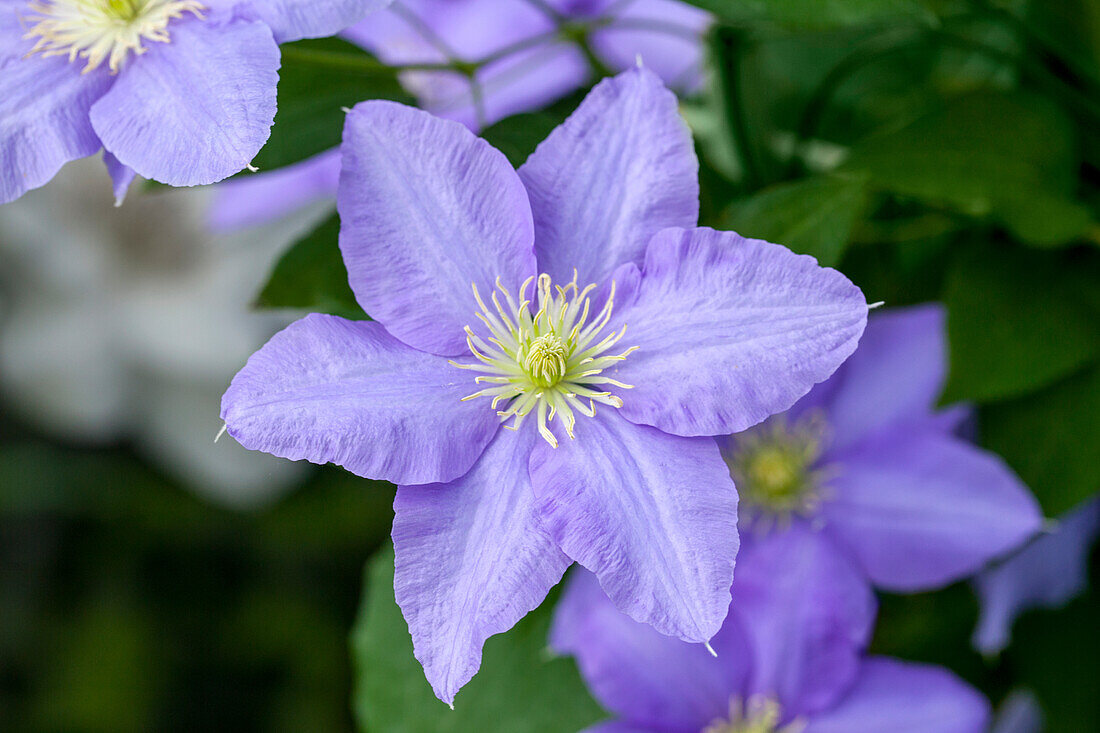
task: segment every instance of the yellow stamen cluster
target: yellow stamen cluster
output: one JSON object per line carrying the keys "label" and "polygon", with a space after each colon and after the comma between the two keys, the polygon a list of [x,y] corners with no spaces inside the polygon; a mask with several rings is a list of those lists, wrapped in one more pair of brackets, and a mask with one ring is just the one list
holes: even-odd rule
{"label": "yellow stamen cluster", "polygon": [[117,73],[130,52],[139,55],[146,52],[145,41],[168,43],[170,39],[168,28],[169,22],[190,13],[201,18],[204,6],[195,0],[31,0],[29,6],[32,13],[26,18],[32,24],[24,37],[38,40],[28,55],[39,53],[45,56],[67,55],[71,63],[80,57],[87,60],[84,73],[92,71],[106,61],[112,73]]}
{"label": "yellow stamen cluster", "polygon": [[817,511],[824,497],[823,483],[829,470],[817,467],[818,458],[822,455],[827,429],[823,419],[816,415],[809,415],[790,426],[784,416],[774,417],[760,426],[735,436],[730,448],[723,453],[741,500],[743,519],[759,529],[766,530],[772,525],[789,523],[792,515],[811,516]]}
{"label": "yellow stamen cluster", "polygon": [[746,705],[739,699],[731,700],[728,720],[718,720],[713,722],[704,729],[702,733],[800,733],[807,727],[803,721],[795,720],[779,728],[782,707],[774,700],[763,698],[754,698]]}
{"label": "yellow stamen cluster", "polygon": [[503,421],[513,420],[508,428],[516,430],[532,412],[536,413],[539,433],[554,448],[559,442],[547,424],[557,417],[569,438],[574,438],[575,412],[592,418],[597,403],[619,408],[623,401],[606,390],[605,384],[628,390],[632,386],[603,375],[603,371],[623,360],[637,348],[632,347],[618,354],[606,353],[625,335],[626,327],[601,334],[611,319],[615,290],[613,282],[607,301],[597,315],[589,322],[593,285],[579,289],[575,272],[573,280],[564,287],[552,285],[550,275],[542,274],[537,279],[537,308],[532,315],[532,303],[526,296],[535,277],[527,278],[514,298],[498,280],[490,298],[493,308],[488,308],[475,283],[472,294],[480,310],[476,315],[490,333],[483,338],[466,326],[467,344],[479,364],[450,363],[460,368],[484,372],[475,378],[475,383],[490,385],[464,398],[491,397],[492,406]]}

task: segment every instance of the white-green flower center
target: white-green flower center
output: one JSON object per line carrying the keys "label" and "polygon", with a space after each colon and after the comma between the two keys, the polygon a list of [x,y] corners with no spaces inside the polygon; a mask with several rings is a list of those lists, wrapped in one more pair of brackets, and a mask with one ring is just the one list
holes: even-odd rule
{"label": "white-green flower center", "polygon": [[788,522],[792,515],[810,516],[816,512],[823,498],[823,479],[827,471],[817,465],[823,451],[827,430],[824,421],[817,415],[808,415],[790,426],[784,416],[774,417],[762,425],[735,436],[730,448],[723,452],[741,499],[743,517],[748,524],[760,524],[765,529],[772,524]]}
{"label": "white-green flower center", "polygon": [[796,720],[779,727],[782,714],[780,705],[774,700],[763,698],[754,698],[746,705],[739,699],[731,700],[729,718],[725,720],[716,720],[707,726],[701,733],[802,733],[806,723]]}
{"label": "white-green flower center", "polygon": [[86,60],[85,73],[97,68],[106,61],[112,73],[117,73],[130,52],[139,55],[146,52],[145,41],[166,43],[170,41],[168,26],[171,21],[182,17],[188,12],[200,18],[204,6],[195,0],[30,0],[31,13],[26,19],[32,24],[24,37],[38,40],[28,55],[39,53],[45,56],[66,55],[71,63],[79,58]]}
{"label": "white-green flower center", "polygon": [[531,412],[536,413],[539,433],[555,448],[559,443],[547,424],[557,417],[569,437],[573,438],[577,412],[592,418],[597,403],[620,408],[623,400],[606,390],[606,384],[626,390],[632,387],[605,375],[604,371],[626,358],[636,347],[614,354],[607,353],[625,335],[626,327],[604,333],[611,318],[615,289],[613,282],[606,302],[598,314],[589,322],[593,284],[580,290],[575,279],[563,287],[552,285],[550,275],[542,274],[537,279],[537,311],[531,313],[532,302],[526,297],[534,277],[524,282],[515,298],[497,280],[497,289],[491,294],[492,310],[487,305],[474,284],[474,299],[481,310],[476,314],[490,333],[483,338],[466,326],[468,346],[480,364],[451,363],[461,368],[482,372],[474,383],[490,385],[464,398],[490,397],[502,421],[512,420],[511,429],[517,429]]}

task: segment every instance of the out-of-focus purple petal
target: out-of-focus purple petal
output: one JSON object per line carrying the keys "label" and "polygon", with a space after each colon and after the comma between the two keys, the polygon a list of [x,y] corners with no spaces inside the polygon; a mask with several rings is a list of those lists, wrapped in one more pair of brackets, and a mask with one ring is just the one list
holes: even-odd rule
{"label": "out-of-focus purple petal", "polygon": [[639,622],[648,623],[662,633],[693,642],[705,642],[717,632],[727,612],[738,544],[736,525],[736,492],[713,438],[678,438],[649,427],[632,425],[609,407],[592,418],[580,416],[575,427],[575,440],[564,439],[557,449],[540,440],[531,456],[531,476],[540,513],[548,530],[567,554],[595,573],[617,607]]}
{"label": "out-of-focus purple petal", "polygon": [[831,496],[821,508],[830,533],[853,551],[875,584],[886,589],[905,592],[932,589],[973,574],[984,565],[1019,546],[1041,528],[1042,516],[1034,497],[998,456],[947,435],[901,427],[834,457],[836,475],[829,484]]}
{"label": "out-of-focus purple petal", "polygon": [[275,113],[279,62],[279,51],[268,27],[261,22],[213,16],[207,20],[187,19],[171,24],[171,43],[152,43],[140,58],[135,58],[122,70],[112,88],[91,108],[90,119],[105,148],[141,176],[179,187],[217,182],[245,168],[267,140]]}
{"label": "out-of-focus purple petal", "polygon": [[744,694],[750,670],[751,654],[743,633],[734,621],[726,620],[726,628],[712,643],[718,657],[712,656],[702,644],[692,644],[660,634],[647,625],[636,622],[618,610],[603,591],[594,575],[577,567],[568,579],[566,589],[557,606],[550,637],[550,644],[556,651],[574,656],[590,691],[604,707],[625,720],[659,729],[681,729],[698,731],[714,720],[727,717],[730,699]]}
{"label": "out-of-focus purple petal", "polygon": [[1044,727],[1044,720],[1042,710],[1034,695],[1029,690],[1017,689],[1011,693],[999,706],[995,720],[991,728],[991,733],[1043,733]]}
{"label": "out-of-focus purple petal", "polygon": [[287,327],[253,355],[232,382],[222,401],[222,416],[231,435],[247,448],[295,460],[336,463],[358,475],[400,483],[424,483],[453,480],[471,467],[498,430],[499,418],[482,404],[459,401],[469,390],[469,379],[444,359],[411,349],[391,336],[377,323],[351,321],[315,313]]}
{"label": "out-of-focus purple petal", "polygon": [[[0,204],[15,200],[27,191],[41,186],[48,182],[66,162],[94,154],[100,147],[100,142],[88,119],[88,112],[95,102],[107,92],[114,80],[104,67],[82,75],[82,64],[68,62],[67,57],[0,58]],[[9,27],[14,13],[6,5],[0,5],[0,15]],[[0,33],[0,42],[9,43],[8,34]],[[24,44],[16,42],[14,47],[22,49]]]}
{"label": "out-of-focus purple petal", "polygon": [[737,616],[750,641],[754,663],[749,695],[759,694],[779,700],[786,715],[805,715],[827,708],[841,698],[856,677],[875,622],[876,601],[865,579],[849,557],[822,534],[797,521],[785,530],[776,530],[765,536],[747,538],[739,558],[730,613]]}
{"label": "out-of-focus purple petal", "polygon": [[282,43],[307,38],[313,38],[330,36],[357,23],[369,14],[387,6],[393,0],[248,0],[247,5],[253,8],[262,20],[270,26],[277,42]]}
{"label": "out-of-focus purple petal", "polygon": [[718,435],[739,432],[790,406],[816,383],[828,377],[855,349],[866,320],[867,307],[862,292],[836,270],[819,267],[812,257],[796,255],[781,246],[744,238],[734,233],[702,229],[668,229],[656,235],[648,248],[641,282],[624,290],[616,321],[630,324],[622,344],[640,348],[621,363],[614,377],[635,387],[623,395],[625,418],[679,435]]}
{"label": "out-of-focus purple petal", "polygon": [[136,175],[134,170],[124,165],[110,152],[104,151],[103,160],[105,165],[112,180],[116,206],[121,206],[125,198],[126,194]]}
{"label": "out-of-focus purple petal", "polygon": [[569,282],[577,270],[580,284],[601,283],[622,263],[639,262],[651,237],[665,227],[694,227],[698,216],[698,165],[689,131],[678,110],[676,97],[649,70],[635,69],[597,84],[578,109],[538,147],[519,171],[530,197],[534,218],[539,269],[560,282]]}
{"label": "out-of-focus purple petal", "polygon": [[830,381],[838,383],[826,408],[832,433],[832,447],[838,450],[899,422],[924,420],[932,417],[935,403],[944,384],[947,366],[945,315],[943,308],[936,303],[908,308],[872,314],[857,350]]}
{"label": "out-of-focus purple petal", "polygon": [[843,701],[832,709],[811,718],[804,733],[984,733],[989,722],[991,710],[988,701],[970,686],[945,669],[927,665],[900,662],[892,659],[872,657],[865,662],[855,685]]}
{"label": "out-of-focus purple petal", "polygon": [[709,14],[684,2],[668,0],[634,0],[627,4],[608,26],[594,33],[592,39],[593,48],[603,62],[614,68],[630,68],[640,57],[642,65],[652,70],[672,88],[695,92],[703,82],[703,36],[711,20]]}
{"label": "out-of-focus purple petal", "polygon": [[[439,699],[449,703],[480,666],[482,645],[489,636],[506,631],[541,602],[550,588],[560,580],[570,562],[538,522],[526,464],[536,433],[530,430],[521,432],[501,431],[469,473],[451,483],[398,487],[393,533],[396,556],[395,592],[413,637],[415,653]],[[444,437],[455,433],[443,430]]]}
{"label": "out-of-focus purple petal", "polygon": [[341,164],[339,150],[334,148],[299,163],[269,172],[236,178],[224,182],[216,187],[208,215],[210,226],[216,231],[232,231],[270,222],[314,202],[329,198],[335,199]]}
{"label": "out-of-focus purple petal", "polygon": [[1093,499],[1064,516],[1050,533],[1040,535],[1019,553],[975,578],[974,584],[981,601],[980,618],[972,640],[976,648],[986,654],[995,654],[1007,647],[1015,619],[1023,611],[1038,607],[1055,608],[1063,605],[1083,591],[1087,583],[1088,561],[1091,549],[1100,531],[1100,499]]}
{"label": "out-of-focus purple petal", "polygon": [[457,123],[438,119],[423,111],[388,102],[372,101],[359,104],[347,117],[338,203],[342,223],[340,243],[353,291],[362,307],[396,336],[414,347],[443,355],[467,352],[464,327],[473,321],[477,307],[470,284],[476,284],[484,298],[491,296],[497,278],[512,292],[535,271],[531,211],[524,188],[504,156]]}
{"label": "out-of-focus purple petal", "polygon": [[403,0],[394,7],[374,15],[342,34],[391,64],[432,63],[448,61],[448,56],[471,63],[528,40],[530,44],[486,65],[475,75],[483,93],[479,110],[475,104],[469,80],[461,73],[442,71],[412,71],[401,74],[403,84],[417,97],[421,106],[442,117],[458,121],[474,130],[510,115],[542,107],[577,88],[592,75],[585,58],[575,46],[552,37],[555,23],[541,9],[523,0]]}

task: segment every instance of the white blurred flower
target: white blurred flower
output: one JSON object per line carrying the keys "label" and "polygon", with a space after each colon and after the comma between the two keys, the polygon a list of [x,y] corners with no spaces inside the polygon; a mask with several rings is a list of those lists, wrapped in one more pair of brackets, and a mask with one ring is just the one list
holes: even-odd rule
{"label": "white blurred flower", "polygon": [[115,209],[98,160],[72,162],[48,185],[0,209],[0,385],[5,405],[44,430],[68,440],[101,444],[128,439],[172,474],[202,495],[238,507],[254,506],[274,498],[300,480],[306,467],[245,450],[227,436],[215,445],[221,393],[250,354],[289,320],[283,315],[253,312],[249,307],[279,254],[328,214],[328,205],[313,206],[267,226],[215,235],[204,230],[209,189],[176,189],[142,193],[135,189],[121,207]]}

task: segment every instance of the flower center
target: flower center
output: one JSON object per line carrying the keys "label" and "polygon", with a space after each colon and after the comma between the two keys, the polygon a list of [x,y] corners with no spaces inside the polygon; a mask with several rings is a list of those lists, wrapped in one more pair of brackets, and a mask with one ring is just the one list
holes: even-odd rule
{"label": "flower center", "polygon": [[66,55],[71,63],[80,57],[87,60],[84,73],[91,71],[106,61],[112,73],[117,73],[130,52],[139,55],[147,52],[143,41],[170,42],[168,27],[170,21],[189,13],[201,18],[204,6],[195,0],[31,0],[29,5],[33,14],[27,19],[34,23],[23,37],[38,40],[28,55],[40,53],[44,56]]}
{"label": "flower center", "polygon": [[733,437],[723,454],[739,492],[744,509],[743,515],[747,523],[761,521],[765,530],[770,524],[789,522],[791,515],[809,516],[816,512],[823,497],[822,483],[826,471],[816,466],[823,451],[827,430],[825,423],[818,415],[808,415],[790,426],[783,416],[774,417],[762,425]]}
{"label": "flower center", "polygon": [[574,438],[575,412],[592,418],[596,402],[618,408],[623,404],[620,398],[605,390],[604,384],[626,389],[632,387],[603,374],[605,370],[626,358],[637,346],[616,354],[606,353],[625,335],[626,327],[603,333],[611,318],[615,289],[613,282],[607,301],[597,315],[590,321],[591,300],[588,296],[596,285],[578,288],[575,277],[564,287],[552,285],[550,275],[542,274],[537,279],[537,311],[532,315],[530,301],[526,296],[534,277],[524,282],[515,298],[497,280],[497,289],[491,294],[492,310],[487,305],[474,284],[474,299],[481,310],[476,314],[491,334],[483,338],[466,326],[468,348],[481,364],[462,364],[451,362],[456,367],[484,372],[475,378],[475,383],[491,385],[463,398],[491,397],[492,409],[505,405],[498,413],[502,421],[513,420],[510,429],[516,430],[530,413],[536,412],[539,433],[554,448],[559,443],[547,424],[557,417],[570,438]]}
{"label": "flower center", "polygon": [[716,720],[707,726],[701,733],[802,733],[806,723],[796,720],[780,727],[781,707],[775,700],[763,698],[754,698],[746,705],[736,698],[730,702],[729,720]]}

